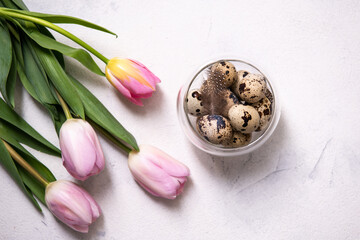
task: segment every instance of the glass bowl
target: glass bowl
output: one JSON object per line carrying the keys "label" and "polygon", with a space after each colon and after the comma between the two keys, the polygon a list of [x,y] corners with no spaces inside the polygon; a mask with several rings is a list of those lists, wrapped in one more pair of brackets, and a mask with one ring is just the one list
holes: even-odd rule
{"label": "glass bowl", "polygon": [[[218,156],[237,156],[252,152],[253,151],[258,148],[268,140],[277,126],[280,116],[280,103],[275,88],[274,83],[269,80],[269,78],[253,65],[244,61],[235,59],[220,59],[206,65],[199,70],[192,79],[182,86],[179,92],[177,102],[177,111],[180,124],[184,132],[190,141],[198,148],[210,154]],[[198,133],[196,126],[196,119],[198,118],[187,113],[187,104],[186,100],[189,92],[193,89],[199,89],[208,76],[210,67],[214,64],[222,61],[226,61],[232,63],[235,67],[237,71],[244,70],[250,73],[261,74],[264,76],[267,88],[271,93],[273,98],[271,106],[272,111],[272,115],[266,128],[258,132],[253,132],[250,143],[244,146],[233,148],[225,147],[221,145],[211,143]]]}

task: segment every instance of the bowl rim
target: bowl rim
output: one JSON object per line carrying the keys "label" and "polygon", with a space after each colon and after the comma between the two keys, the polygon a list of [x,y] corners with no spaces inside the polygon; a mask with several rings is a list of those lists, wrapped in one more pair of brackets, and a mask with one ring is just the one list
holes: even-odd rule
{"label": "bowl rim", "polygon": [[[281,109],[279,97],[275,84],[273,80],[269,81],[268,75],[264,74],[259,68],[246,61],[234,58],[222,58],[217,60],[209,62],[197,70],[192,76],[180,89],[177,101],[177,111],[180,124],[185,134],[192,144],[204,151],[213,155],[222,156],[233,156],[242,155],[253,151],[265,143],[270,137],[276,128],[280,118],[281,113]],[[221,61],[238,62],[249,66],[257,71],[264,76],[270,91],[271,91],[273,96],[272,109],[273,115],[267,128],[253,141],[248,144],[248,145],[236,148],[228,148],[211,143],[207,141],[195,130],[190,121],[189,114],[186,113],[186,98],[192,84],[202,72],[213,64]]]}

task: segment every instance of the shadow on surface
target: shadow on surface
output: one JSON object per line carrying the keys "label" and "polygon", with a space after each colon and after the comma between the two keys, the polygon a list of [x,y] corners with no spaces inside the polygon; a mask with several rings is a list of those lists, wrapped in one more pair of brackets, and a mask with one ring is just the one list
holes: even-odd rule
{"label": "shadow on surface", "polygon": [[114,88],[114,91],[116,91],[116,95],[118,99],[123,105],[125,107],[133,114],[137,115],[141,115],[143,117],[147,117],[145,116],[149,113],[153,114],[158,112],[160,113],[164,107],[166,105],[162,104],[161,104],[163,100],[164,94],[162,90],[158,85],[156,90],[151,97],[146,99],[142,99],[144,106],[138,106],[133,103],[130,101]]}
{"label": "shadow on surface", "polygon": [[264,178],[265,178],[274,173],[285,170],[281,166],[281,152],[286,142],[287,129],[286,124],[286,120],[283,116],[279,122],[277,127],[270,139],[258,149],[251,153],[235,157],[219,157],[210,155],[199,150],[193,145],[193,151],[202,165],[209,171],[213,172],[214,177],[222,181],[228,182],[227,187],[231,188],[244,188],[259,181]]}

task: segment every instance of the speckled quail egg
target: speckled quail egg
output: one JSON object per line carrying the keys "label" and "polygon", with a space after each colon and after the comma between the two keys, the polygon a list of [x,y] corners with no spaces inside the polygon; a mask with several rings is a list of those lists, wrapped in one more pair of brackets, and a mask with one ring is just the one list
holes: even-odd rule
{"label": "speckled quail egg", "polygon": [[260,74],[248,74],[240,81],[240,85],[239,89],[240,93],[240,98],[245,101],[249,103],[253,103],[257,102],[264,97],[265,97],[266,86],[266,82],[264,76]]}
{"label": "speckled quail egg", "polygon": [[249,74],[249,72],[244,70],[241,70],[237,72],[237,76],[238,76],[231,87],[231,89],[239,98],[240,94],[240,90],[239,92],[240,87],[240,83],[241,81],[245,76]]}
{"label": "speckled quail egg", "polygon": [[240,99],[245,101],[248,103],[253,103],[257,102],[265,96],[266,86],[266,82],[264,76],[260,74],[255,74],[249,73],[238,82],[237,81],[236,92],[240,98]]}
{"label": "speckled quail egg", "polygon": [[260,118],[260,124],[257,130],[255,131],[260,131],[265,129],[267,126],[271,118],[272,112],[272,108],[270,100],[266,97],[265,97],[258,102],[251,105],[258,111]]}
{"label": "speckled quail egg", "polygon": [[243,133],[250,133],[256,130],[259,126],[260,122],[260,118],[259,114],[255,108],[249,105],[243,105],[240,104],[232,106],[229,110],[229,113],[228,113],[231,124],[234,129]]}
{"label": "speckled quail egg", "polygon": [[233,131],[230,123],[229,120],[224,117],[220,115],[205,115],[203,116],[198,118],[196,124],[198,132],[208,141],[215,144],[220,144],[223,142],[229,141],[233,135]]}
{"label": "speckled quail egg", "polygon": [[229,87],[236,81],[237,77],[237,73],[235,67],[232,63],[225,61],[221,61],[212,65],[211,70],[213,72],[217,70],[225,75],[224,79],[224,83],[225,87]]}
{"label": "speckled quail egg", "polygon": [[238,104],[240,103],[238,99],[234,93],[228,89],[227,88],[224,92],[224,98],[226,102],[226,105],[223,107],[222,116],[228,117],[228,112],[231,107],[236,104]]}
{"label": "speckled quail egg", "polygon": [[228,141],[221,144],[226,147],[233,148],[244,146],[249,144],[251,140],[251,134],[244,134],[238,131],[235,131],[232,138]]}
{"label": "speckled quail egg", "polygon": [[192,89],[188,94],[187,99],[186,97],[187,107],[188,113],[195,116],[201,116],[205,114],[206,114],[206,110],[203,105],[202,100],[202,96],[200,90],[196,89]]}

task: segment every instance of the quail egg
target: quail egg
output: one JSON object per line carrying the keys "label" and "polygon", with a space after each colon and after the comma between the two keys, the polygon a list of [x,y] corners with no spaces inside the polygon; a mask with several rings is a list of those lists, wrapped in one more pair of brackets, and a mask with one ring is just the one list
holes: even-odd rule
{"label": "quail egg", "polygon": [[215,144],[220,144],[223,142],[229,141],[233,135],[233,131],[230,123],[229,120],[224,117],[220,115],[205,115],[203,116],[198,118],[196,124],[198,132],[208,141]]}
{"label": "quail egg", "polygon": [[231,107],[236,104],[238,104],[240,103],[238,99],[234,93],[228,89],[227,88],[224,92],[224,96],[223,96],[226,102],[226,104],[223,108],[222,115],[226,117],[228,117],[228,112]]}
{"label": "quail egg", "polygon": [[270,100],[266,97],[265,97],[258,102],[251,105],[258,111],[260,118],[260,124],[257,130],[255,131],[260,131],[266,128],[271,118],[272,112],[272,108]]}
{"label": "quail egg", "polygon": [[238,88],[238,93],[241,100],[243,100],[248,103],[253,103],[257,102],[265,96],[266,86],[265,78],[260,74],[255,74],[249,73],[239,81]]}
{"label": "quail egg", "polygon": [[196,89],[190,91],[186,99],[187,105],[187,109],[189,114],[196,116],[201,116],[205,114],[206,114],[206,110],[203,105],[202,100],[202,96],[200,90]]}
{"label": "quail egg", "polygon": [[259,126],[260,122],[260,118],[259,114],[255,108],[249,105],[243,105],[239,104],[231,107],[228,114],[231,124],[234,129],[243,133],[250,133],[256,130]]}
{"label": "quail egg", "polygon": [[223,143],[223,146],[231,148],[234,148],[244,146],[249,144],[251,140],[251,134],[244,134],[240,132],[236,131],[235,131],[232,138],[228,141]]}
{"label": "quail egg", "polygon": [[247,75],[249,74],[249,72],[242,70],[241,70],[237,72],[237,76],[238,76],[231,87],[231,90],[238,96],[240,96],[240,90],[239,92],[240,87],[240,83],[243,78]]}
{"label": "quail egg", "polygon": [[237,77],[237,75],[235,67],[232,63],[225,61],[221,61],[212,65],[211,69],[211,73],[212,72],[218,71],[225,75],[224,79],[224,83],[225,87],[229,87],[236,81]]}

